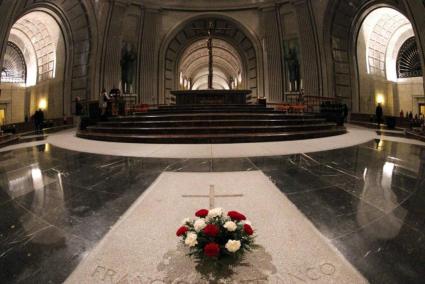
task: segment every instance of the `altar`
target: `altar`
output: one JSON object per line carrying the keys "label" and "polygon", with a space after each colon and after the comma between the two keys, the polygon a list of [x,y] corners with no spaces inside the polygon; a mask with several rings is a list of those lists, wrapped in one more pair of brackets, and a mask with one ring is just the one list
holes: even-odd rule
{"label": "altar", "polygon": [[220,90],[212,89],[210,90],[187,90],[171,91],[171,94],[175,96],[176,105],[229,105],[233,104],[242,105],[246,104],[248,100],[252,90]]}

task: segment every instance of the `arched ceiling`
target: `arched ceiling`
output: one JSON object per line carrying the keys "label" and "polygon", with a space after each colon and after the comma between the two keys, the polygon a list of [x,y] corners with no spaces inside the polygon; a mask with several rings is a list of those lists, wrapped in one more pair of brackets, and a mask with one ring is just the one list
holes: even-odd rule
{"label": "arched ceiling", "polygon": [[[230,88],[230,82],[239,78],[243,68],[241,57],[237,51],[232,45],[225,41],[220,39],[213,39],[213,85],[219,86],[219,89],[226,89]],[[183,78],[191,80],[194,89],[203,87],[208,80],[209,52],[207,48],[207,39],[202,39],[195,42],[186,48],[181,57],[179,64],[179,72]]]}
{"label": "arched ceiling", "polygon": [[368,73],[384,77],[386,76],[386,63],[385,65],[387,51],[391,40],[397,32],[398,30],[407,28],[413,32],[413,29],[410,22],[406,17],[396,10],[391,8],[379,8],[372,11],[364,20],[359,36],[363,36],[366,43],[367,61]]}
{"label": "arched ceiling", "polygon": [[[164,76],[160,88],[163,87],[165,100],[172,100],[171,91],[178,89],[187,88],[183,81],[189,81],[190,77],[183,78],[179,67],[184,66],[186,76],[190,76],[208,66],[206,57],[207,51],[196,51],[201,46],[206,46],[206,41],[208,34],[208,27],[212,24],[214,27],[214,37],[213,41],[215,56],[214,72],[222,72],[233,79],[237,72],[236,70],[241,70],[241,74],[238,78],[238,88],[243,88],[251,90],[253,98],[257,95],[258,71],[257,64],[261,61],[255,44],[255,39],[245,30],[243,26],[229,18],[223,17],[205,16],[207,17],[196,17],[181,24],[168,38],[165,42],[163,51],[164,57],[162,68]],[[196,56],[205,59],[200,59],[195,62],[183,58],[188,50],[194,51],[193,60]],[[199,84],[200,88],[205,88],[203,84]],[[220,84],[220,88],[227,87]],[[217,88],[217,84],[212,87]]]}
{"label": "arched ceiling", "polygon": [[38,81],[55,77],[56,57],[57,48],[59,40],[62,40],[62,34],[59,25],[52,16],[44,12],[35,11],[29,13],[18,19],[12,27],[9,38],[9,41],[17,45],[24,55],[28,70],[27,83],[28,86],[33,85]]}

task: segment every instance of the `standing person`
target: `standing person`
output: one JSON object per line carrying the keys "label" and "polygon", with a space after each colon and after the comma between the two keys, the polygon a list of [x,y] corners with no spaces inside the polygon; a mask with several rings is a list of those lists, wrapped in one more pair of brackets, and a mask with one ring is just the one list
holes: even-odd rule
{"label": "standing person", "polygon": [[38,134],[39,128],[39,110],[36,110],[34,114],[32,115],[32,119],[34,123],[35,131],[36,134]]}
{"label": "standing person", "polygon": [[421,126],[421,128],[424,135],[425,133],[425,118],[423,114],[422,113]]}
{"label": "standing person", "polygon": [[81,102],[81,99],[78,95],[75,100],[76,101],[75,108],[75,113],[77,116],[81,116],[83,113],[83,106]]}
{"label": "standing person", "polygon": [[413,127],[413,114],[414,113],[410,112],[408,113],[409,127],[411,130]]}
{"label": "standing person", "polygon": [[80,128],[81,120],[81,116],[83,113],[83,106],[81,102],[81,99],[78,95],[75,100],[75,115],[74,120],[75,118],[74,124],[78,127],[76,128]]}
{"label": "standing person", "polygon": [[41,134],[43,129],[44,117],[44,112],[41,110],[43,109],[39,109],[34,113],[33,118],[35,126],[35,130],[36,134]]}
{"label": "standing person", "polygon": [[378,125],[378,128],[380,128],[380,124],[382,123],[383,111],[381,104],[382,103],[378,103],[377,107],[376,108],[376,117]]}
{"label": "standing person", "polygon": [[400,119],[404,119],[404,113],[402,109],[400,112]]}
{"label": "standing person", "polygon": [[39,120],[40,118],[39,125],[40,133],[42,133],[44,122],[45,118],[44,115],[44,111],[41,109],[39,109]]}
{"label": "standing person", "polygon": [[110,101],[110,98],[107,92],[106,93],[106,89],[103,89],[101,95],[100,94],[100,99],[101,117],[102,119],[106,117],[107,113],[108,101]]}
{"label": "standing person", "polygon": [[349,112],[347,104],[344,104],[343,108],[344,122],[347,122],[348,112]]}

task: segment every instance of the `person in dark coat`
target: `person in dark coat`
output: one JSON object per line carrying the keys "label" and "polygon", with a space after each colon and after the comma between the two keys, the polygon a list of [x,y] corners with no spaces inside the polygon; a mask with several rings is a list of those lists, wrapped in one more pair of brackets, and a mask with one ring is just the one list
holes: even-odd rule
{"label": "person in dark coat", "polygon": [[36,133],[39,134],[42,132],[44,120],[44,111],[43,113],[42,109],[38,109],[33,116],[33,121],[34,119]]}
{"label": "person in dark coat", "polygon": [[75,106],[75,115],[77,116],[81,116],[83,113],[83,106],[81,102],[81,98],[78,96],[76,97]]}
{"label": "person in dark coat", "polygon": [[347,122],[347,119],[349,111],[348,108],[347,104],[345,104],[344,103],[343,108],[344,122]]}
{"label": "person in dark coat", "polygon": [[39,110],[36,110],[34,114],[32,116],[32,118],[31,116],[33,122],[34,122],[35,131],[37,134],[38,130],[39,114]]}
{"label": "person in dark coat", "polygon": [[376,108],[376,117],[378,125],[378,128],[380,128],[380,124],[382,123],[383,114],[383,110],[381,104],[382,103],[378,103],[377,107]]}

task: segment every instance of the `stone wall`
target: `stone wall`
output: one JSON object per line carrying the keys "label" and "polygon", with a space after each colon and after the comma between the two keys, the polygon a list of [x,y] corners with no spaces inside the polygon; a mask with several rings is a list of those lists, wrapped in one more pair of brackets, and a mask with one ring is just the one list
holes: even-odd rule
{"label": "stone wall", "polygon": [[[189,19],[204,16],[216,16],[230,19],[239,25],[252,45],[252,50],[244,50],[247,54],[246,75],[247,85],[253,92],[254,97],[267,97],[270,102],[281,102],[284,98],[284,93],[287,86],[283,55],[283,44],[286,39],[299,39],[301,50],[302,70],[307,94],[322,94],[317,31],[315,25],[314,7],[309,4],[310,0],[272,1],[258,1],[245,6],[239,3],[232,4],[223,2],[216,6],[210,2],[211,8],[190,8],[168,3],[161,6],[160,1],[102,0],[97,1],[83,0],[66,0],[24,1],[4,0],[0,7],[0,15],[5,19],[0,26],[0,37],[6,40],[12,24],[24,13],[33,9],[43,9],[57,19],[65,35],[64,78],[62,90],[58,81],[48,88],[43,84],[27,91],[37,97],[41,97],[40,93],[55,92],[54,97],[63,97],[63,102],[53,101],[48,104],[60,109],[51,112],[56,115],[64,113],[69,115],[72,110],[72,102],[76,96],[89,99],[98,98],[101,88],[120,87],[121,79],[120,57],[123,42],[130,42],[137,47],[137,79],[133,87],[141,102],[154,103],[165,103],[164,88],[166,84],[163,77],[167,72],[164,51],[171,36],[181,24]],[[242,40],[240,49],[248,48]],[[2,43],[0,50],[5,49]],[[27,106],[28,112],[33,111]]]}

